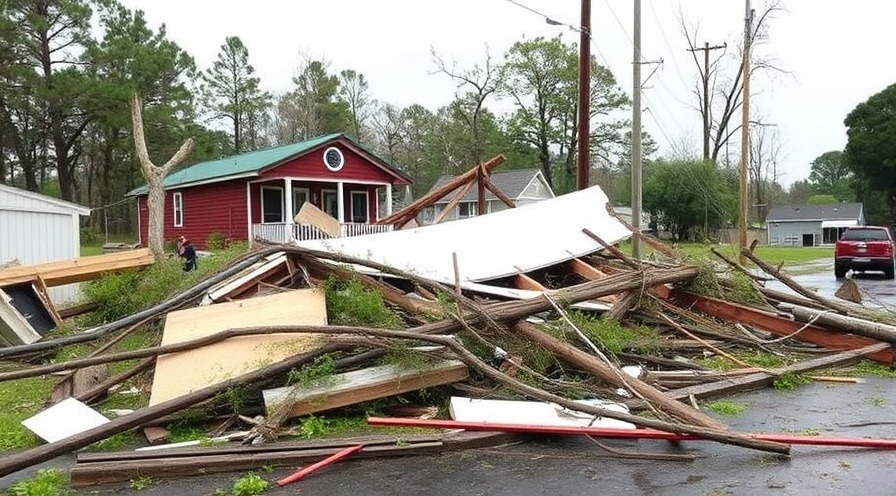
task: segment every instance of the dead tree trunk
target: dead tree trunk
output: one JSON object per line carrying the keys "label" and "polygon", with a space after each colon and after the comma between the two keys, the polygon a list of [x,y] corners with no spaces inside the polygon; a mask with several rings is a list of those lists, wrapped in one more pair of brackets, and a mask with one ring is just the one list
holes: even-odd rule
{"label": "dead tree trunk", "polygon": [[171,158],[163,166],[156,166],[150,159],[145,141],[142,114],[142,98],[134,93],[130,99],[130,106],[136,154],[140,162],[141,170],[147,183],[148,193],[147,205],[148,211],[148,247],[157,256],[164,254],[164,207],[165,193],[163,185],[163,181],[168,172],[175,166],[183,161],[192,153],[194,146],[193,138],[188,138]]}

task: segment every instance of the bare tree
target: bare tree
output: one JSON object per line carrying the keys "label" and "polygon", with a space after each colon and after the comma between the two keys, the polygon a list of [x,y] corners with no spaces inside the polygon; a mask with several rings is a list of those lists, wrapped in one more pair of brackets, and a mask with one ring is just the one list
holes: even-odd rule
{"label": "bare tree", "polygon": [[136,152],[144,178],[147,182],[148,194],[147,206],[148,210],[148,247],[157,256],[164,254],[164,207],[165,193],[163,185],[163,181],[168,172],[175,166],[187,158],[192,152],[194,148],[194,142],[192,138],[188,138],[180,147],[176,153],[162,166],[156,166],[150,159],[146,145],[144,134],[142,111],[143,105],[141,97],[135,94],[129,100],[133,130],[133,134]]}
{"label": "bare tree", "polygon": [[[702,52],[705,48],[698,45],[699,26],[691,26],[685,21],[683,13],[679,12],[680,26],[701,77],[696,83],[693,91],[699,103],[693,108],[709,122],[710,159],[714,162],[718,161],[719,153],[740,129],[740,125],[732,123],[732,119],[742,106],[743,70],[743,50],[742,39],[738,46],[738,54],[728,55],[726,45],[723,49],[723,54],[713,60],[707,67],[703,67],[697,52]],[[751,45],[754,49],[768,40],[768,24],[778,12],[783,11],[782,0],[769,0],[758,15],[754,15],[751,33]],[[755,50],[751,62],[751,74],[766,71],[787,73],[775,65],[774,59],[767,57],[755,57]],[[736,71],[724,61],[737,60]],[[708,94],[704,94],[704,77],[708,82]]]}
{"label": "bare tree", "polygon": [[780,175],[778,168],[782,145],[779,130],[772,125],[764,124],[755,121],[751,127],[750,148],[750,161],[748,170],[752,205],[756,207],[754,211],[758,220],[763,220],[767,211],[771,193],[777,188],[781,189],[777,184]]}

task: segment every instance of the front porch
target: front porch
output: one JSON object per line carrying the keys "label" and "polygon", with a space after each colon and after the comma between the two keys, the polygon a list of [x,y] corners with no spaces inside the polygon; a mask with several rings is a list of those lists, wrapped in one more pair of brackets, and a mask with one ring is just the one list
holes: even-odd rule
{"label": "front porch", "polygon": [[333,218],[339,225],[339,238],[392,231],[392,225],[375,225],[377,220],[392,213],[392,185],[387,183],[368,183],[356,181],[326,181],[302,179],[288,177],[255,182],[248,184],[250,203],[250,238],[277,243],[284,243],[333,237],[333,229],[323,231],[311,225],[297,223],[294,219],[305,203],[310,203]]}

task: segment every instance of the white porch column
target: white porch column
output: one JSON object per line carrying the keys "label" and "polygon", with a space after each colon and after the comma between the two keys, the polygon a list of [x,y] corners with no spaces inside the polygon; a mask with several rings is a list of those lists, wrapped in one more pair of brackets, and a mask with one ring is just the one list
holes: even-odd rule
{"label": "white porch column", "polygon": [[290,242],[295,241],[295,229],[293,229],[294,220],[293,211],[292,179],[288,177],[285,180],[285,197],[284,201],[285,211],[285,222],[287,230],[287,237]]}
{"label": "white porch column", "polygon": [[386,196],[385,200],[386,205],[385,206],[385,213],[384,217],[392,214],[393,203],[392,194],[392,184],[390,183],[385,185],[385,196]]}
{"label": "white porch column", "polygon": [[337,219],[340,224],[345,222],[344,196],[344,184],[340,180],[337,184]]}

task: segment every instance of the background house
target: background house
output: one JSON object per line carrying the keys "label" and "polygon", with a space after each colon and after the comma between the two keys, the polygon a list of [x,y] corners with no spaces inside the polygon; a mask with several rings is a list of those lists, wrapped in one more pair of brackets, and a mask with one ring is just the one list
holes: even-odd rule
{"label": "background house", "polygon": [[[540,169],[521,169],[503,172],[491,173],[490,180],[497,188],[514,201],[515,206],[520,206],[555,197],[551,188]],[[478,190],[475,184],[442,220],[446,221],[472,217],[478,215]],[[454,194],[449,194],[422,212],[422,224],[431,224],[453,200]],[[487,213],[496,212],[510,208],[490,191],[486,190],[486,197]],[[447,183],[455,177],[446,175],[439,178],[430,191],[437,189]]]}
{"label": "background house", "polygon": [[[3,236],[0,236],[0,264],[17,261],[22,265],[30,265],[54,261],[79,258],[80,252],[80,218],[91,214],[89,208],[45,195],[0,184],[0,225],[3,229]],[[78,286],[75,284],[49,288],[49,295],[56,305],[75,301],[79,295]]]}
{"label": "background house", "polygon": [[[209,237],[214,233],[225,239],[238,241],[260,239],[276,242],[285,242],[319,236],[318,231],[294,223],[294,217],[305,202],[311,203],[338,220],[347,235],[364,233],[389,228],[369,224],[391,213],[393,186],[412,184],[408,177],[343,134],[332,134],[292,144],[255,151],[196,164],[168,175],[164,181],[166,196],[164,220],[164,236],[167,241],[184,234],[199,248],[205,248]],[[144,186],[128,193],[137,197],[139,242],[146,246],[148,227],[147,190]]]}
{"label": "background house", "polygon": [[773,206],[769,211],[766,218],[768,241],[770,245],[813,246],[820,245],[831,245],[835,243],[845,228],[865,224],[864,208],[862,203],[837,203],[833,204],[805,205],[787,205]]}

